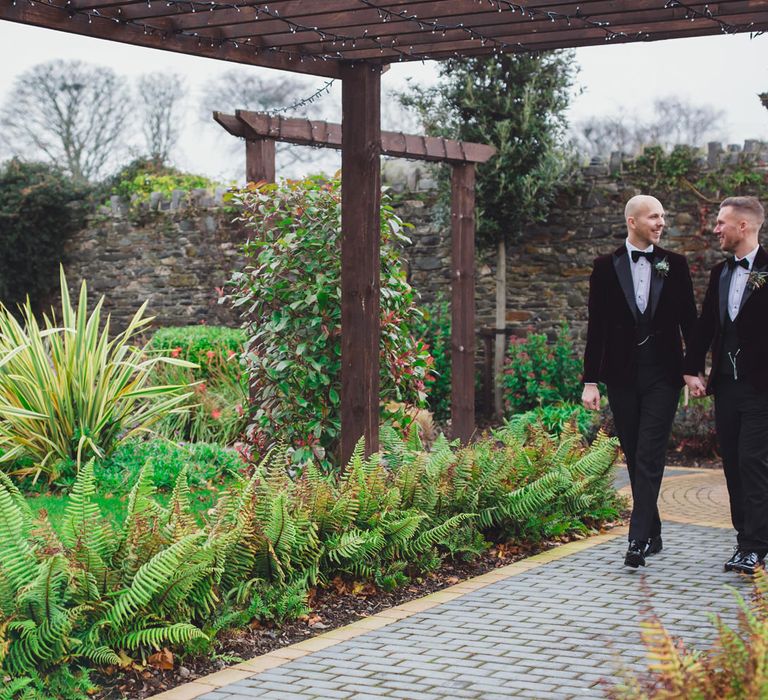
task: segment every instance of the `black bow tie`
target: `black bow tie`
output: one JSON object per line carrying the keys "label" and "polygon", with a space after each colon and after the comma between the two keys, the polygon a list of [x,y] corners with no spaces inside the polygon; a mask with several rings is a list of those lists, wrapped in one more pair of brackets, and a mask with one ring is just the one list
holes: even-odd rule
{"label": "black bow tie", "polygon": [[747,258],[743,258],[737,261],[734,257],[727,259],[728,266],[732,270],[739,266],[743,267],[745,269],[749,270],[750,266],[749,262]]}
{"label": "black bow tie", "polygon": [[654,251],[648,251],[632,250],[631,255],[632,261],[635,263],[642,257],[646,258],[649,262],[653,262],[654,255]]}

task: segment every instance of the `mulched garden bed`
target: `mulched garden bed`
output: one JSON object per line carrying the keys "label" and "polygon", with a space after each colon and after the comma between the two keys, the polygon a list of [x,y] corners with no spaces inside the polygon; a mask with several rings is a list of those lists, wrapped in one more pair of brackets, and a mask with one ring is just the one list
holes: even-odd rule
{"label": "mulched garden bed", "polygon": [[[170,665],[175,659],[168,652],[156,655],[155,664],[128,671],[116,669],[113,674],[92,673],[92,679],[101,688],[93,697],[97,700],[143,699],[214,672],[233,664],[306,639],[375,614],[381,611],[424,596],[570,541],[585,538],[579,534],[532,544],[497,545],[471,561],[445,561],[439,570],[414,580],[407,587],[386,593],[369,583],[353,587],[350,582],[336,578],[328,588],[316,590],[310,601],[311,613],[302,619],[287,622],[279,628],[266,628],[256,624],[252,627],[222,633],[216,643],[215,655],[209,654],[175,660],[171,669],[165,670],[157,666]],[[600,533],[621,525],[623,520],[601,525]]]}

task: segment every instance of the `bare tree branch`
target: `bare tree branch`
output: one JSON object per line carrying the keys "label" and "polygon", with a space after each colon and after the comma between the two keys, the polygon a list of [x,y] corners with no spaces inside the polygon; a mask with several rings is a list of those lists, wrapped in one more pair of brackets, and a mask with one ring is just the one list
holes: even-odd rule
{"label": "bare tree branch", "polygon": [[668,97],[654,101],[654,115],[650,120],[641,121],[624,113],[590,118],[577,125],[575,136],[576,147],[585,155],[607,157],[613,150],[631,154],[639,153],[645,146],[658,145],[668,149],[678,145],[702,146],[705,140],[717,138],[722,129],[725,113],[707,105],[696,105],[676,97]]}
{"label": "bare tree branch", "polygon": [[126,81],[110,69],[94,66],[77,61],[52,61],[36,65],[18,76],[8,97],[0,109],[0,131],[7,148],[11,153],[25,157],[47,159],[61,166],[74,178],[83,181],[93,180],[104,175],[107,167],[115,165],[125,148],[127,130],[126,121],[130,113],[130,99]]}
{"label": "bare tree branch", "polygon": [[162,163],[167,162],[172,150],[178,142],[181,118],[180,109],[184,91],[183,79],[176,74],[166,74],[157,72],[141,76],[138,83],[138,92],[142,107],[142,128],[148,155],[153,159]]}

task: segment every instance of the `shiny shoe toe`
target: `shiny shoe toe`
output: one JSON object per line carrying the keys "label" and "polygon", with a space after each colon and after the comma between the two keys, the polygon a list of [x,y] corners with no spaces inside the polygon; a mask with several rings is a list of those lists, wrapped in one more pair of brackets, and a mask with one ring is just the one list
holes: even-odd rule
{"label": "shiny shoe toe", "polygon": [[624,561],[624,565],[633,568],[646,565],[645,554],[646,542],[642,542],[637,540],[630,540]]}
{"label": "shiny shoe toe", "polygon": [[661,552],[663,548],[663,544],[661,536],[652,537],[647,541],[644,553],[644,557],[645,556],[653,555]]}
{"label": "shiny shoe toe", "polygon": [[752,576],[754,575],[757,569],[764,568],[764,555],[760,555],[755,552],[752,551],[748,552],[744,552],[742,558],[732,566],[732,570]]}
{"label": "shiny shoe toe", "polygon": [[735,565],[739,564],[744,556],[745,552],[742,551],[737,548],[734,548],[734,551],[731,557],[725,562],[724,567],[724,571],[726,572],[734,570]]}

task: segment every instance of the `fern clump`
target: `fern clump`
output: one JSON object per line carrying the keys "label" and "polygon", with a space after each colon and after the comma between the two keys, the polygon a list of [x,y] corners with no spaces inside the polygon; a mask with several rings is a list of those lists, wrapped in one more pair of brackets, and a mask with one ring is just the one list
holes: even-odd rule
{"label": "fern clump", "polygon": [[43,511],[36,517],[12,481],[0,473],[0,643],[0,666],[14,680],[5,690],[21,697],[35,688],[35,678],[45,678],[75,664],[90,668],[142,663],[150,653],[168,646],[178,651],[207,649],[221,631],[254,623],[277,625],[308,612],[308,590],[338,577],[372,583],[387,591],[406,584],[413,575],[437,569],[445,556],[476,556],[492,542],[515,537],[534,537],[586,527],[600,514],[615,512],[616,496],[610,484],[617,443],[602,434],[587,448],[574,428],[555,437],[540,429],[511,425],[465,449],[441,437],[426,451],[415,430],[404,440],[393,431],[383,430],[384,452],[365,457],[360,444],[342,475],[329,475],[310,465],[293,477],[289,450],[275,447],[248,476],[237,476],[201,525],[191,511],[193,496],[186,467],[180,468],[168,503],[158,501],[151,458],[143,465],[128,496],[125,521],[120,525],[104,521],[94,500],[97,490],[92,460],[83,464],[72,487],[61,527],[55,531]]}

